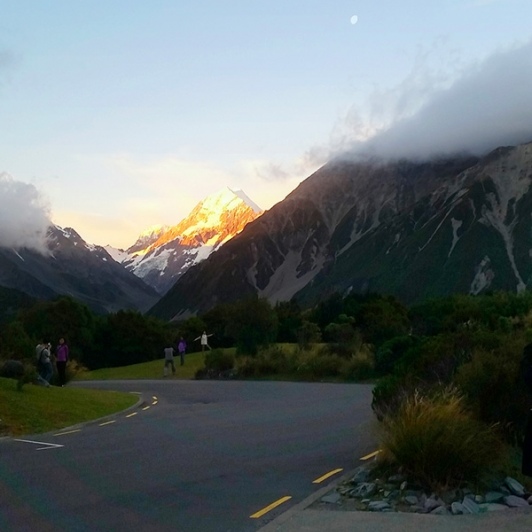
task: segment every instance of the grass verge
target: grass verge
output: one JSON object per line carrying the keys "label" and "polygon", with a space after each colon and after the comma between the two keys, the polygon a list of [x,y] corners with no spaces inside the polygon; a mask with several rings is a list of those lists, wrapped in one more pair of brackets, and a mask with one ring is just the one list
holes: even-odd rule
{"label": "grass verge", "polygon": [[[127,366],[112,368],[104,368],[96,370],[80,372],[76,376],[75,380],[106,380],[151,379],[159,379],[163,377],[164,359],[156,360]],[[176,374],[173,378],[180,379],[193,379],[197,370],[204,366],[204,354],[200,352],[196,353],[187,354],[185,358],[185,364],[181,367],[179,357],[175,357],[174,363],[176,368]],[[172,377],[170,372],[170,379]]]}
{"label": "grass verge", "polygon": [[44,387],[28,384],[23,387],[22,391],[17,390],[17,382],[12,379],[0,378],[0,436],[18,436],[26,434],[33,434],[51,431],[113,414],[134,405],[138,399],[135,395],[126,393],[64,387]]}

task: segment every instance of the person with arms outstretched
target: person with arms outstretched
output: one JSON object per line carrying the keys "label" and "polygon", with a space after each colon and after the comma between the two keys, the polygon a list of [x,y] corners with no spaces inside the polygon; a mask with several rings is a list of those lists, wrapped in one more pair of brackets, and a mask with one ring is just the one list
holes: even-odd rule
{"label": "person with arms outstretched", "polygon": [[205,330],[199,337],[195,338],[194,342],[195,341],[200,340],[200,341],[202,352],[205,351],[205,348],[211,349],[210,345],[208,343],[208,337],[212,336],[214,334],[207,334]]}

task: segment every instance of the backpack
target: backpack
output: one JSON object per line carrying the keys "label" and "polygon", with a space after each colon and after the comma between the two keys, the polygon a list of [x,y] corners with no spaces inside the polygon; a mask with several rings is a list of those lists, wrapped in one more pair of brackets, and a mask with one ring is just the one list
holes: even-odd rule
{"label": "backpack", "polygon": [[37,368],[40,368],[42,365],[42,355],[44,351],[47,348],[42,348],[36,357],[35,364]]}

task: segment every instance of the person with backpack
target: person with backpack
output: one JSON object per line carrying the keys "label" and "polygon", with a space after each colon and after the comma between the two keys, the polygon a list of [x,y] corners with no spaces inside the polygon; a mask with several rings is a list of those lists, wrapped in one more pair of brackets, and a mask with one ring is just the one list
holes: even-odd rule
{"label": "person with backpack", "polygon": [[38,382],[44,386],[49,387],[51,379],[53,375],[53,368],[51,360],[51,356],[50,352],[51,348],[51,344],[47,342],[40,342],[36,347],[37,369],[38,376],[37,378]]}
{"label": "person with backpack", "polygon": [[174,358],[174,349],[172,346],[164,347],[164,351],[165,361],[163,373],[165,377],[168,375],[168,366],[170,366],[172,370],[172,374],[175,375],[176,369],[175,371]]}
{"label": "person with backpack", "polygon": [[69,356],[69,350],[68,346],[65,342],[64,338],[60,338],[58,346],[56,348],[56,366],[58,374],[59,380],[59,386],[63,387],[66,383],[66,369],[67,363]]}

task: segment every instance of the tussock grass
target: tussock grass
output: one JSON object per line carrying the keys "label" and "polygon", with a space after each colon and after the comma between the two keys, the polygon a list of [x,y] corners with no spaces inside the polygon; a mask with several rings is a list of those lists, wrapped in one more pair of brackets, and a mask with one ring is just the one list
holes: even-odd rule
{"label": "tussock grass", "polygon": [[25,434],[33,434],[51,431],[113,414],[134,405],[138,399],[136,395],[125,393],[65,387],[61,388],[52,386],[47,388],[31,384],[26,384],[21,391],[17,389],[17,382],[12,379],[0,378],[0,435],[19,436]]}
{"label": "tussock grass", "polygon": [[495,426],[488,426],[478,421],[466,410],[464,398],[453,388],[447,388],[432,395],[423,394],[417,391],[405,398],[394,415],[386,415],[378,429],[383,451],[381,460],[401,467],[404,471],[433,489],[437,490],[450,486],[458,486],[465,482],[477,482],[487,472],[497,469],[504,459],[504,447]]}

